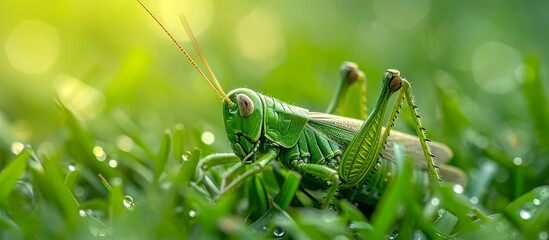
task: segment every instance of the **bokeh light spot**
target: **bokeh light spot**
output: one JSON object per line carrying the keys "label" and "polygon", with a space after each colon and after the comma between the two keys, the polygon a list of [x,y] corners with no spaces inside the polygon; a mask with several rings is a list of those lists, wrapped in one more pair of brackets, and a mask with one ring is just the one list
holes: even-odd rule
{"label": "bokeh light spot", "polygon": [[75,78],[67,75],[60,75],[56,80],[56,88],[57,94],[61,102],[80,120],[87,120],[92,119],[98,115],[104,108],[106,104],[105,98],[99,91]]}
{"label": "bokeh light spot", "polygon": [[249,14],[243,17],[239,22],[235,32],[235,36],[240,50],[245,57],[251,60],[265,64],[276,65],[279,61],[275,61],[277,57],[284,45],[283,40],[283,33],[280,29],[278,19],[270,12],[261,8],[256,8]]}
{"label": "bokeh light spot", "polygon": [[30,20],[26,20],[17,25],[13,31],[9,34],[5,44],[6,55],[10,63],[17,71],[28,74],[39,74],[48,70],[55,62],[59,54],[60,44],[59,34],[57,29],[46,23],[40,21]]}
{"label": "bokeh light spot", "polygon": [[381,0],[373,1],[374,8],[377,14],[379,19],[384,23],[395,28],[402,29],[409,29],[413,27],[426,17],[431,7],[431,1],[429,0],[401,1],[403,0],[391,0],[387,1]]}
{"label": "bokeh light spot", "polygon": [[202,133],[201,137],[201,141],[205,144],[209,145],[213,144],[215,140],[215,137],[212,132],[206,131]]}
{"label": "bokeh light spot", "polygon": [[[208,28],[212,20],[213,10],[211,2],[209,0],[193,1],[166,0],[161,2],[160,10],[162,19],[162,21],[173,35],[178,38],[180,37],[184,41],[190,41],[181,22],[180,15],[184,14],[189,24],[194,35],[198,36]],[[160,31],[154,31],[163,38],[165,38],[165,34]],[[150,23],[155,29],[159,27],[151,20]]]}
{"label": "bokeh light spot", "polygon": [[487,41],[477,47],[472,57],[472,69],[474,78],[478,85],[482,87],[486,91],[492,93],[507,93],[515,89],[518,85],[520,81],[517,77],[516,71],[522,67],[522,58],[519,52],[515,49],[507,45],[493,41]]}

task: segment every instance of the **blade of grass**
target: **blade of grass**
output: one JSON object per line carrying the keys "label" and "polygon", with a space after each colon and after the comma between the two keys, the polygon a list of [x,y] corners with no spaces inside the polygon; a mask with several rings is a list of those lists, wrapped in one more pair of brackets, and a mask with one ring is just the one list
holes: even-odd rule
{"label": "blade of grass", "polygon": [[11,160],[11,161],[0,173],[0,203],[5,204],[9,194],[14,186],[16,182],[22,174],[25,169],[26,164],[27,160],[30,156],[30,150],[24,149],[21,153]]}
{"label": "blade of grass", "polygon": [[159,151],[156,158],[155,165],[154,177],[154,181],[157,182],[165,167],[169,156],[171,143],[172,141],[171,133],[169,130],[165,130],[162,139]]}

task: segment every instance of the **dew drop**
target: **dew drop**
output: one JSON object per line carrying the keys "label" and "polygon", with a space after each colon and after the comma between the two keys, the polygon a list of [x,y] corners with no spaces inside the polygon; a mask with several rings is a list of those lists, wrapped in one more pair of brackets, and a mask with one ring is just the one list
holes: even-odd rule
{"label": "dew drop", "polygon": [[86,211],[84,210],[79,210],[79,214],[82,218],[83,217],[87,216]]}
{"label": "dew drop", "polygon": [[522,158],[518,157],[515,157],[513,160],[513,165],[514,163],[517,167],[518,166],[522,165],[523,161]]}
{"label": "dew drop", "polygon": [[439,199],[435,197],[436,198],[432,198],[430,202],[432,204],[430,205],[437,206],[440,204],[440,200]]}
{"label": "dew drop", "polygon": [[393,240],[398,238],[398,232],[394,232],[388,236],[388,239]]}
{"label": "dew drop", "polygon": [[132,208],[133,210],[134,204],[134,200],[131,196],[127,195],[124,198],[123,203],[125,207],[131,210]]}
{"label": "dew drop", "polygon": [[215,138],[214,134],[208,131],[204,131],[201,136],[201,140],[204,144],[209,145],[213,144],[215,140]]}
{"label": "dew drop", "polygon": [[356,225],[354,223],[350,223],[352,224],[349,224],[349,228],[352,229],[356,228]]}
{"label": "dew drop", "polygon": [[181,160],[184,161],[188,161],[191,155],[191,152],[187,151],[183,154],[182,153]]}
{"label": "dew drop", "polygon": [[76,166],[72,164],[68,165],[68,169],[71,173],[72,172],[76,171]]}
{"label": "dew drop", "polygon": [[93,149],[93,154],[96,156],[97,160],[102,161],[104,161],[106,158],[106,154],[103,149],[103,148],[99,146],[95,146]]}
{"label": "dew drop", "polygon": [[471,204],[478,204],[479,201],[478,197],[473,196],[473,198],[472,196],[469,200]]}
{"label": "dew drop", "polygon": [[537,206],[541,205],[541,201],[540,200],[536,198],[536,199],[533,200],[533,204]]}
{"label": "dew drop", "polygon": [[16,154],[16,155],[20,154],[23,150],[24,148],[24,144],[23,144],[19,142],[14,142],[13,144],[12,142],[11,149],[12,153]]}
{"label": "dew drop", "polygon": [[545,231],[541,231],[543,232],[540,232],[538,236],[540,240],[547,240],[549,236],[549,234]]}
{"label": "dew drop", "polygon": [[263,230],[265,230],[263,231],[267,230],[267,226],[263,226],[262,229]]}
{"label": "dew drop", "polygon": [[283,237],[285,233],[285,231],[281,228],[277,227],[277,229],[276,227],[273,233],[276,237]]}
{"label": "dew drop", "polygon": [[116,168],[118,164],[116,160],[113,159],[109,161],[109,166],[112,168]]}
{"label": "dew drop", "polygon": [[464,186],[458,185],[460,184],[455,184],[453,187],[453,191],[458,194],[462,194],[464,190],[463,187]]}
{"label": "dew drop", "polygon": [[197,215],[196,211],[192,210],[190,210],[189,213],[188,213],[191,218],[193,218]]}
{"label": "dew drop", "polygon": [[519,213],[519,215],[522,219],[527,220],[531,218],[532,217],[530,212],[529,212],[525,210],[520,210]]}

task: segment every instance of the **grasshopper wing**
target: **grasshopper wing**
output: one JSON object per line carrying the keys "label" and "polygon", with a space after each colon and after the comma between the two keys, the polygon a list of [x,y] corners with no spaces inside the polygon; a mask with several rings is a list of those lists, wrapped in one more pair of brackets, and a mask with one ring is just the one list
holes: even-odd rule
{"label": "grasshopper wing", "polygon": [[[353,136],[359,129],[363,122],[361,120],[318,112],[311,112],[309,124],[315,130],[324,134],[331,139],[338,143],[343,150],[347,147]],[[422,169],[427,169],[427,165],[419,140],[417,136],[401,132],[392,129],[384,148],[381,153],[384,158],[392,161],[395,159],[393,151],[395,144],[403,146],[405,150],[405,156],[410,159],[414,159],[417,166]],[[452,182],[464,185],[466,177],[460,169],[443,164],[448,162],[453,157],[453,153],[449,147],[439,142],[430,142],[429,145],[439,167],[440,173],[444,181]]]}

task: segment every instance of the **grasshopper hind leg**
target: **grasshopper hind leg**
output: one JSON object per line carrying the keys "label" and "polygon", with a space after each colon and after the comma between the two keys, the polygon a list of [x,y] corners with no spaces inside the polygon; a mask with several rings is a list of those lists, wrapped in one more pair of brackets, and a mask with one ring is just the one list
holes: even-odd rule
{"label": "grasshopper hind leg", "polygon": [[336,92],[329,105],[326,111],[326,113],[338,115],[344,115],[344,111],[345,101],[348,89],[351,85],[355,83],[359,83],[360,87],[359,93],[360,99],[360,118],[365,119],[367,115],[366,94],[366,76],[362,71],[358,69],[358,64],[351,62],[344,62],[340,67],[340,82],[337,88]]}

